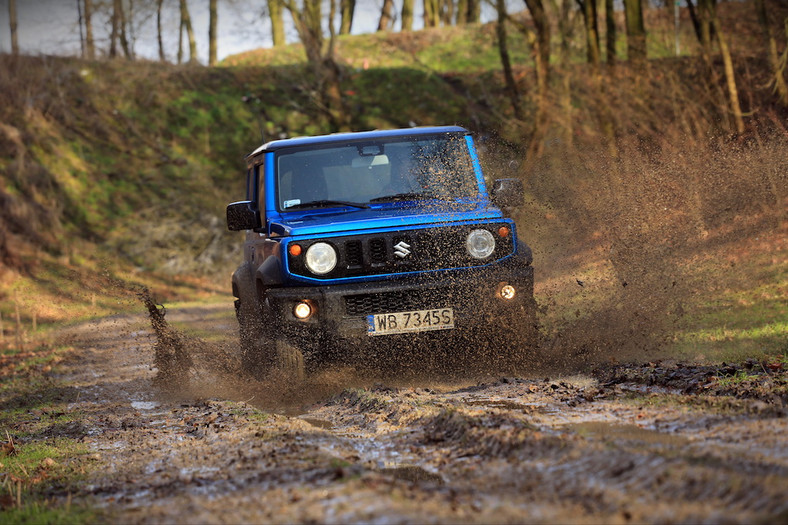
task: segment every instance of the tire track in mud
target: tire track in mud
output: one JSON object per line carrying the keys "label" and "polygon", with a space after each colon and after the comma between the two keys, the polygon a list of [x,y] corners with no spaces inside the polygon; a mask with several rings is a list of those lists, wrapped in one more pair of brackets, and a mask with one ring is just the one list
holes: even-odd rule
{"label": "tire track in mud", "polygon": [[763,376],[761,383],[731,393],[714,385],[713,373],[722,373],[721,367],[704,369],[657,363],[610,367],[575,376],[422,382],[418,384],[346,370],[326,371],[299,388],[275,382],[258,382],[242,375],[233,361],[235,326],[205,320],[230,304],[169,312],[178,325],[224,333],[218,341],[204,342],[174,330],[190,360],[189,370],[157,380],[155,339],[141,317],[112,318],[78,328],[73,343],[80,349],[64,377],[83,393],[72,408],[85,414],[80,431],[101,465],[80,497],[96,503],[114,517],[129,522],[277,522],[551,522],[778,521],[788,516],[788,421],[785,416],[787,377],[782,369]]}

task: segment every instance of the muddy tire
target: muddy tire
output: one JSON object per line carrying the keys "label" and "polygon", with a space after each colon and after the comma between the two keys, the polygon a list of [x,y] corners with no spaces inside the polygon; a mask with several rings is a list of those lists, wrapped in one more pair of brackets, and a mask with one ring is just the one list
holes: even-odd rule
{"label": "muddy tire", "polygon": [[298,348],[283,340],[277,340],[275,346],[275,352],[273,366],[273,372],[279,375],[284,379],[290,382],[297,383],[303,382],[305,375],[305,368],[303,352]]}
{"label": "muddy tire", "polygon": [[246,263],[239,268],[236,279],[238,298],[236,306],[236,313],[239,325],[240,345],[240,356],[241,366],[243,370],[257,378],[264,376],[270,367],[271,361],[271,343],[266,341],[260,304],[256,296],[256,289],[250,264]]}
{"label": "muddy tire", "polygon": [[501,330],[497,335],[495,342],[496,350],[492,352],[495,361],[494,366],[497,372],[522,374],[532,371],[540,364],[542,359],[540,355],[541,339],[535,301],[531,301],[522,312],[522,316],[505,329]]}

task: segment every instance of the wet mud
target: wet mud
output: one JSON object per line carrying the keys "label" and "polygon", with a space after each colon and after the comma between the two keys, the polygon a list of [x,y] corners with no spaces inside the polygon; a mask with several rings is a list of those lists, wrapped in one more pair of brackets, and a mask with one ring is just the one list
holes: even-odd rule
{"label": "wet mud", "polygon": [[[142,316],[112,318],[73,328],[71,338],[78,351],[70,358],[63,378],[81,393],[71,408],[84,414],[77,432],[98,463],[83,493],[71,496],[98,506],[114,520],[136,523],[228,522],[539,523],[781,522],[788,519],[788,373],[777,363],[755,361],[706,367],[659,361],[634,365],[600,364],[575,374],[542,368],[527,376],[417,380],[345,368],[323,370],[299,386],[249,378],[236,365],[237,333],[230,303],[168,311],[165,319],[160,307],[148,308],[153,325]],[[170,334],[186,358],[163,346],[160,331]],[[221,334],[208,342],[189,334],[191,330]],[[163,355],[179,362],[182,369],[173,374],[172,361],[159,368]]]}

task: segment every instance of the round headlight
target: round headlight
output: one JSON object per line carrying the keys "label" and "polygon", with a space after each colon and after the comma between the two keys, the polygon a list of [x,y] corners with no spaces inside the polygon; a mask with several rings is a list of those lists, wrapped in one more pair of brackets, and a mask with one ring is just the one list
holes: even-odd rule
{"label": "round headlight", "polygon": [[328,273],[334,269],[337,263],[337,254],[333,247],[326,243],[319,242],[312,245],[307,249],[305,259],[307,268],[314,274],[321,275]]}
{"label": "round headlight", "polygon": [[477,229],[470,232],[467,238],[466,243],[467,251],[473,258],[482,259],[489,257],[493,252],[495,248],[495,240],[492,233],[487,230],[481,229]]}

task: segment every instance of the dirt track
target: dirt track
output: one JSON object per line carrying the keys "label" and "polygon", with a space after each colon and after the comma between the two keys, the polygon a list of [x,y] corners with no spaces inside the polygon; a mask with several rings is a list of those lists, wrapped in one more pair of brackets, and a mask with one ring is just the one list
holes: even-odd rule
{"label": "dirt track", "polygon": [[[123,522],[215,523],[266,522],[394,523],[471,522],[623,523],[630,522],[785,522],[788,518],[788,373],[753,363],[738,367],[687,367],[657,363],[602,368],[586,375],[525,378],[405,385],[395,380],[369,379],[344,369],[322,374],[297,391],[287,385],[258,383],[235,373],[231,355],[236,326],[216,313],[232,308],[229,304],[168,313],[166,319],[223,336],[221,342],[195,343],[190,349],[195,366],[188,375],[188,386],[156,383],[152,331],[142,316],[106,319],[75,328],[69,338],[78,350],[66,364],[64,380],[79,390],[78,401],[70,407],[85,417],[62,432],[85,440],[99,465],[84,494],[75,496],[103,507],[113,518]],[[736,383],[721,379],[742,370],[758,378]]]}

